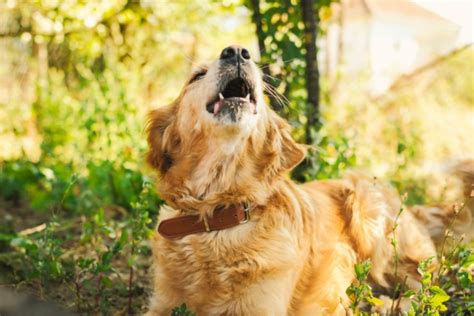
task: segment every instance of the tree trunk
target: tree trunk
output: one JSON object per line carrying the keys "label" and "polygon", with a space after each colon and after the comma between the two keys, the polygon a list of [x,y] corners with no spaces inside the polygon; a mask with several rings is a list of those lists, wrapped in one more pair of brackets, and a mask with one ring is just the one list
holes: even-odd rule
{"label": "tree trunk", "polygon": [[313,136],[314,131],[318,130],[321,124],[319,116],[319,94],[320,90],[319,83],[319,72],[317,58],[317,49],[316,45],[317,35],[317,27],[318,15],[314,8],[314,0],[301,0],[301,7],[304,26],[304,44],[306,51],[305,59],[306,63],[305,75],[308,104],[306,111],[307,119],[307,123],[305,129],[306,144],[313,144],[315,140]]}

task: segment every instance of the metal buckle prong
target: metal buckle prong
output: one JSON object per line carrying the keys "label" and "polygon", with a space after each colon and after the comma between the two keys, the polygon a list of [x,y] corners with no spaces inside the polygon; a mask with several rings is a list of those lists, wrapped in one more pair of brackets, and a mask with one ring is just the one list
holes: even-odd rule
{"label": "metal buckle prong", "polygon": [[203,217],[203,221],[205,228],[206,232],[210,232],[210,228],[209,226],[208,219],[207,215],[204,215]]}
{"label": "metal buckle prong", "polygon": [[250,206],[246,203],[243,204],[244,209],[244,213],[245,215],[244,220],[240,222],[240,224],[247,223],[250,219]]}

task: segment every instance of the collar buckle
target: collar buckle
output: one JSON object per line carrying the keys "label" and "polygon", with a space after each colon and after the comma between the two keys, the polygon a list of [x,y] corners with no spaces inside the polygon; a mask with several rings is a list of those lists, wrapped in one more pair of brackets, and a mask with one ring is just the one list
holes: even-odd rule
{"label": "collar buckle", "polygon": [[244,219],[239,223],[242,224],[247,223],[250,219],[250,205],[248,203],[244,203],[243,205],[244,211],[245,218],[244,216]]}

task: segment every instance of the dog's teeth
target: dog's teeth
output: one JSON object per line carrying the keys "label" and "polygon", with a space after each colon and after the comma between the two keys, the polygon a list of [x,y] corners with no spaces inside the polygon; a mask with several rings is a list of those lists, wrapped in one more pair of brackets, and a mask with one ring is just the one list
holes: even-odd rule
{"label": "dog's teeth", "polygon": [[247,101],[250,101],[250,94],[247,94],[245,98]]}
{"label": "dog's teeth", "polygon": [[221,101],[222,99],[223,101],[224,97],[222,94],[223,93],[219,93],[219,97]]}

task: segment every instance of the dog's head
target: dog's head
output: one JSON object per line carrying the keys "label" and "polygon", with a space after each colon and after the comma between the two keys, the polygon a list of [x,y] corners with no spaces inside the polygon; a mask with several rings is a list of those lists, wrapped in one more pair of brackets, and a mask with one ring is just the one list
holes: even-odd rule
{"label": "dog's head", "polygon": [[208,66],[203,66],[194,71],[183,92],[179,101],[180,110],[179,119],[187,126],[189,122],[193,122],[204,129],[214,130],[219,134],[237,134],[250,131],[256,124],[259,111],[263,111],[264,107],[261,76],[258,68],[252,60],[247,49],[236,46],[231,46],[226,48],[221,52],[220,57]]}
{"label": "dog's head", "polygon": [[[161,176],[160,191],[181,190],[181,194],[197,195],[201,198],[212,191],[228,191],[237,185],[247,185],[244,183],[235,183],[244,173],[246,178],[239,181],[250,181],[250,177],[261,179],[277,175],[292,168],[304,158],[305,148],[293,141],[289,133],[287,123],[277,115],[265,104],[263,84],[261,72],[253,61],[247,49],[237,46],[231,46],[224,49],[217,60],[210,64],[199,68],[193,73],[175,102],[151,112],[148,130],[148,140],[150,148],[148,159],[149,163],[160,171]],[[193,182],[202,189],[192,189]]]}

